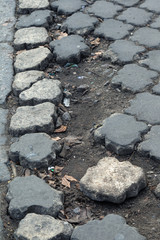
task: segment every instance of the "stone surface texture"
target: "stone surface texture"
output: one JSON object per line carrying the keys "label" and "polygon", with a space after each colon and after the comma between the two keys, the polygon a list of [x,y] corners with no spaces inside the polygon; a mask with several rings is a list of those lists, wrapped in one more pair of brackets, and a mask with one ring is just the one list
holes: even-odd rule
{"label": "stone surface texture", "polygon": [[146,10],[152,11],[158,13],[160,13],[160,4],[159,0],[145,0],[144,3],[143,3],[139,6],[142,8],[148,9]]}
{"label": "stone surface texture", "polygon": [[7,200],[9,203],[9,209],[8,209],[10,216],[14,219],[20,220],[20,219],[24,218],[27,213],[34,213],[48,215],[52,215],[50,216],[56,217],[58,213],[63,207],[63,193],[52,188],[46,183],[41,179],[33,175],[26,177],[16,177],[13,181],[8,184],[8,191],[6,196]]}
{"label": "stone surface texture", "polygon": [[157,71],[160,72],[160,50],[152,50],[154,51],[149,51],[146,56],[146,59],[145,59],[139,62],[142,63],[143,65],[147,65],[149,68]]}
{"label": "stone surface texture", "polygon": [[10,124],[10,133],[15,136],[24,135],[22,134],[29,133],[40,132],[44,132],[48,133],[53,132],[54,128],[54,121],[55,123],[57,117],[55,105],[51,103],[47,102],[45,103],[39,104],[35,106],[28,106],[18,107],[15,114],[12,116]]}
{"label": "stone surface texture", "polygon": [[155,28],[160,28],[160,16],[156,18],[152,23],[151,25],[150,23],[150,27]]}
{"label": "stone surface texture", "polygon": [[160,183],[159,183],[156,188],[154,192],[157,198],[160,198]]}
{"label": "stone surface texture", "polygon": [[104,120],[102,127],[99,128],[95,130],[94,137],[95,141],[101,142],[105,142],[105,144],[106,148],[110,150],[115,152],[117,154],[122,155],[129,154],[134,151],[135,144],[141,140],[141,134],[147,131],[148,130],[148,126],[144,123],[136,121],[134,117],[119,113],[115,113],[109,117]]}
{"label": "stone surface texture", "polygon": [[51,8],[57,12],[58,14],[63,15],[61,14],[68,15],[72,15],[70,14],[74,13],[79,10],[84,6],[86,5],[86,2],[81,0],[59,0],[57,1],[52,1],[51,4]]}
{"label": "stone surface texture", "polygon": [[50,136],[44,133],[34,133],[32,134],[26,134],[20,137],[19,140],[11,145],[9,155],[10,159],[15,162],[18,163],[25,168],[31,168],[29,169],[49,167],[48,166],[48,165],[53,163],[53,162],[56,158],[57,153],[61,150],[61,148],[60,144],[56,141],[52,140]]}
{"label": "stone surface texture", "polygon": [[117,3],[120,4],[125,5],[123,6],[129,7],[133,6],[139,2],[139,0],[112,0],[112,1]]}
{"label": "stone surface texture", "polygon": [[8,110],[0,108],[0,146],[1,146],[5,145],[6,141],[6,135],[5,137],[6,133],[6,129],[5,125],[7,124],[7,120]]}
{"label": "stone surface texture", "polygon": [[87,196],[93,200],[100,201],[106,201],[116,203],[120,203],[124,202],[126,198],[134,197],[138,195],[139,191],[146,187],[146,180],[145,175],[142,168],[132,165],[129,161],[119,162],[115,157],[107,157],[100,160],[97,165],[90,168],[89,167],[87,171],[80,181],[80,188],[83,193]]}
{"label": "stone surface texture", "polygon": [[125,218],[115,214],[109,214],[102,219],[104,220],[97,220],[89,221],[88,223],[78,227],[74,229],[73,233],[71,237],[71,240],[85,240],[83,239],[92,240],[105,240],[103,239],[112,240],[146,240],[146,238],[138,233],[136,229],[126,224],[126,222]]}
{"label": "stone surface texture", "polygon": [[152,90],[153,93],[160,95],[160,83],[159,83],[153,87]]}
{"label": "stone surface texture", "polygon": [[44,9],[49,7],[49,1],[47,0],[34,0],[36,1],[30,0],[19,0],[18,12],[19,11],[21,13],[27,13],[31,11],[40,9]]}
{"label": "stone surface texture", "polygon": [[70,240],[70,237],[72,233],[73,229],[72,225],[67,222],[64,222],[47,215],[40,215],[33,213],[29,213],[31,214],[27,214],[25,218],[20,221],[19,226],[14,235],[16,239],[20,240],[27,239],[25,240],[35,239],[52,240],[50,239],[57,240]]}

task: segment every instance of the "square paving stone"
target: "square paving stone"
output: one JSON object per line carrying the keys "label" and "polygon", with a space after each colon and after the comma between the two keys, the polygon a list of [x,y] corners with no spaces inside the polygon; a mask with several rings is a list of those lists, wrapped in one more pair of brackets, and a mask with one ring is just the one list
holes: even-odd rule
{"label": "square paving stone", "polygon": [[95,16],[106,19],[115,17],[117,15],[118,11],[122,10],[122,7],[118,5],[114,4],[110,2],[107,2],[102,0],[100,1],[96,1],[92,6],[88,8],[88,12],[91,13],[93,13]]}
{"label": "square paving stone", "polygon": [[21,92],[31,87],[31,85],[39,80],[43,79],[45,76],[44,72],[35,70],[30,70],[32,71],[27,71],[18,73],[16,74],[13,82],[12,87],[14,95],[18,96]]}
{"label": "square paving stone", "polygon": [[87,34],[94,30],[94,26],[99,22],[97,18],[93,17],[91,17],[88,15],[81,12],[77,12],[79,13],[75,13],[71,16],[67,18],[65,22],[64,22],[62,26],[62,30],[69,32],[67,33],[69,34],[73,33],[83,35]]}
{"label": "square paving stone", "polygon": [[132,7],[125,10],[120,16],[119,15],[117,19],[125,21],[127,23],[128,23],[138,26],[144,26],[150,21],[153,14],[142,9],[136,8],[137,7]]}
{"label": "square paving stone", "polygon": [[53,55],[56,59],[57,62],[61,64],[65,64],[68,62],[72,62],[79,63],[82,57],[88,56],[90,53],[90,48],[84,43],[84,39],[81,36],[77,35],[72,35],[63,38],[60,40],[56,40],[51,42],[50,45],[51,49],[53,49]]}
{"label": "square paving stone", "polygon": [[130,32],[133,28],[133,26],[129,24],[126,24],[120,21],[112,19],[107,19],[109,20],[104,20],[104,22],[100,24],[100,26],[95,29],[94,34],[96,36],[104,37],[106,39],[112,40],[116,40],[121,39],[129,35],[129,30]]}
{"label": "square paving stone", "polygon": [[49,7],[49,1],[47,0],[33,0],[35,1],[31,0],[19,0],[18,12],[21,13],[28,13],[28,12],[40,9],[45,9]]}
{"label": "square paving stone", "polygon": [[145,48],[141,46],[137,46],[134,42],[126,40],[116,40],[115,42],[111,44],[106,52],[104,52],[103,57],[105,59],[111,59],[112,62],[127,63],[129,63],[133,61],[138,58],[140,57],[137,55],[145,51]]}
{"label": "square paving stone", "polygon": [[25,51],[22,52],[17,55],[16,58],[14,65],[16,73],[17,72],[22,72],[28,70],[43,70],[47,67],[49,62],[52,59],[52,55],[49,49],[45,47],[41,47],[37,48]]}
{"label": "square paving stone", "polygon": [[160,124],[160,96],[157,96],[147,92],[143,93],[138,93],[134,99],[130,101],[130,107],[124,110],[127,113],[136,116],[137,119],[140,120],[144,121],[151,124]]}
{"label": "square paving stone", "polygon": [[144,3],[143,3],[139,6],[142,8],[144,8],[151,11],[158,13],[160,13],[160,1],[158,0],[145,0]]}
{"label": "square paving stone", "polygon": [[52,188],[44,181],[41,179],[33,175],[25,177],[17,177],[8,184],[8,191],[6,196],[8,203],[9,201],[9,206],[8,210],[11,217],[11,218],[19,220],[23,218],[24,218],[27,213],[35,213],[45,215],[50,215],[54,217],[56,217],[59,212],[63,207],[63,193]]}
{"label": "square paving stone", "polygon": [[21,105],[34,105],[45,102],[51,102],[57,105],[61,102],[63,96],[61,82],[57,80],[44,78],[45,79],[40,80],[32,85],[29,89],[22,91],[19,96],[19,101]]}
{"label": "square paving stone", "polygon": [[35,106],[28,106],[18,107],[15,114],[12,116],[9,129],[11,134],[16,137],[17,136],[22,135],[26,133],[43,132],[49,133],[54,131],[54,121],[55,123],[57,117],[55,105],[51,103],[47,102],[45,103],[39,104]]}
{"label": "square paving stone", "polygon": [[50,38],[49,37],[47,32],[45,28],[41,27],[32,27],[28,28],[24,28],[20,29],[17,31],[16,32],[14,38],[15,36],[14,44],[15,50],[30,49],[37,47],[41,45],[45,45],[45,44],[49,43]]}
{"label": "square paving stone", "polygon": [[144,88],[148,86],[153,85],[153,79],[158,78],[158,73],[139,66],[135,64],[127,64],[129,65],[125,65],[117,74],[117,75],[112,78],[112,85],[118,87],[116,86],[121,86],[122,90],[129,90],[135,93],[135,92],[139,92],[144,90]]}
{"label": "square paving stone", "polygon": [[141,64],[143,65],[147,65],[149,68],[157,71],[160,72],[160,50],[152,50],[154,51],[149,51],[146,56],[146,59],[140,61]]}
{"label": "square paving stone", "polygon": [[51,9],[52,9],[58,13],[58,14],[63,15],[61,14],[67,15],[71,15],[71,14],[76,12],[86,5],[86,2],[81,0],[59,0],[57,1],[52,1],[50,5],[51,5]]}
{"label": "square paving stone", "polygon": [[139,44],[144,45],[147,47],[153,48],[158,47],[160,46],[160,33],[157,29],[153,29],[148,27],[144,27],[139,29],[134,32],[133,36],[130,37],[131,40],[134,41],[138,42]]}
{"label": "square paving stone", "polygon": [[49,10],[39,10],[32,12],[33,13],[27,15],[23,15],[19,17],[15,26],[16,30],[17,29],[28,27],[34,26],[39,27],[43,27],[48,28],[49,26],[53,21],[53,13]]}
{"label": "square paving stone", "polygon": [[117,2],[115,3],[121,4],[127,7],[130,7],[135,5],[139,3],[141,1],[139,0],[110,0],[113,2]]}
{"label": "square paving stone", "polygon": [[115,152],[116,154],[123,155],[132,153],[135,147],[135,144],[141,140],[141,135],[147,131],[148,127],[145,123],[136,121],[134,117],[124,114],[119,113],[115,113],[109,117],[104,120],[102,126],[96,130],[94,134],[94,138],[96,142],[105,142],[105,145],[107,149]]}
{"label": "square paving stone", "polygon": [[160,16],[158,17],[157,18],[153,20],[152,24],[150,24],[150,27],[155,28],[160,28]]}

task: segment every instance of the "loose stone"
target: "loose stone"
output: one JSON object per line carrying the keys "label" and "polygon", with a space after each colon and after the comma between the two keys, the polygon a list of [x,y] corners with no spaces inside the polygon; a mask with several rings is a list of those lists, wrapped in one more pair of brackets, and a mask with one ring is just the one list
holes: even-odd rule
{"label": "loose stone", "polygon": [[50,136],[44,133],[35,133],[31,134],[26,134],[19,138],[19,140],[11,145],[9,154],[9,158],[13,161],[17,163],[18,163],[25,168],[31,168],[29,169],[48,167],[48,165],[53,163],[53,162],[56,158],[57,153],[59,153],[61,149],[61,145],[58,142],[51,139]]}
{"label": "loose stone", "polygon": [[142,168],[132,165],[129,161],[119,162],[115,157],[107,157],[100,160],[97,165],[90,168],[89,167],[87,171],[80,181],[80,188],[83,193],[87,196],[93,200],[100,201],[106,201],[116,203],[120,203],[124,202],[126,198],[134,197],[138,195],[139,191],[146,187],[146,180],[145,175]]}
{"label": "loose stone", "polygon": [[136,121],[134,117],[119,113],[115,113],[109,117],[104,120],[102,127],[101,127],[97,129],[96,130],[94,134],[94,138],[96,142],[105,142],[105,145],[107,149],[115,152],[116,154],[123,155],[132,153],[135,147],[135,144],[141,140],[141,134],[147,131],[148,130],[148,126],[144,123]]}
{"label": "loose stone", "polygon": [[25,177],[17,177],[12,181],[8,184],[8,191],[6,196],[7,200],[9,203],[9,208],[8,210],[11,217],[11,218],[19,220],[25,217],[25,215],[29,212],[45,215],[50,215],[54,217],[56,217],[58,213],[63,207],[63,193],[52,188],[46,183],[41,179],[33,175]]}
{"label": "loose stone", "polygon": [[157,96],[147,92],[143,93],[138,93],[134,99],[130,101],[130,107],[124,110],[127,113],[136,116],[137,119],[140,120],[147,122],[151,124],[160,124],[160,96]]}
{"label": "loose stone", "polygon": [[70,14],[74,13],[79,10],[87,4],[84,1],[80,0],[57,0],[59,1],[55,1],[51,2],[51,8],[59,14],[62,15],[62,14],[67,15],[72,15]]}
{"label": "loose stone", "polygon": [[14,95],[18,96],[21,92],[31,87],[31,85],[39,80],[43,79],[45,76],[44,72],[40,71],[32,70],[31,71],[27,71],[19,73],[16,74],[13,82],[12,87]]}
{"label": "loose stone", "polygon": [[19,101],[21,105],[34,105],[45,102],[51,102],[57,105],[61,102],[62,98],[61,83],[61,82],[57,80],[49,79],[43,78],[45,79],[40,80],[32,85],[30,88],[20,93],[19,97]]}
{"label": "loose stone", "polygon": [[139,6],[142,8],[144,8],[150,11],[157,12],[155,13],[160,13],[160,1],[158,0],[144,0],[146,1]]}
{"label": "loose stone", "polygon": [[67,112],[65,112],[62,116],[62,120],[65,122],[72,120],[71,119],[71,115]]}
{"label": "loose stone", "polygon": [[40,9],[44,9],[49,7],[49,1],[47,0],[34,0],[36,1],[29,0],[25,1],[27,0],[19,0],[18,12],[21,13],[28,13],[28,12]]}
{"label": "loose stone", "polygon": [[160,50],[152,50],[154,51],[149,51],[146,56],[146,59],[140,61],[141,64],[146,65],[151,69],[155,70],[159,72],[160,72]]}
{"label": "loose stone", "polygon": [[130,1],[126,0],[112,0],[112,1],[117,3],[120,4],[125,5],[123,6],[129,7],[133,6],[139,2],[139,0],[128,0]]}
{"label": "loose stone", "polygon": [[9,127],[10,132],[13,136],[17,136],[22,135],[26,133],[43,132],[49,133],[54,131],[54,121],[55,123],[57,117],[55,105],[51,103],[47,102],[45,103],[39,104],[35,106],[28,106],[18,107],[15,114],[12,116],[10,124],[10,129]]}
{"label": "loose stone", "polygon": [[157,198],[160,198],[160,183],[159,183],[156,188],[154,192]]}
{"label": "loose stone", "polygon": [[28,28],[23,28],[16,31],[15,36],[14,44],[15,50],[29,49],[37,47],[40,45],[44,45],[48,43],[49,43],[49,37],[47,32],[45,28],[41,27],[32,27]]}
{"label": "loose stone", "polygon": [[74,13],[72,16],[68,17],[66,21],[64,22],[62,26],[62,30],[67,31],[69,35],[70,34],[72,33],[76,34],[83,35],[90,33],[93,29],[94,31],[94,26],[98,23],[98,19],[94,17],[90,17],[90,16],[81,12],[77,12],[79,13]]}
{"label": "loose stone", "polygon": [[14,235],[17,240],[21,240],[26,239],[26,240],[35,239],[52,240],[50,239],[59,240],[70,240],[70,237],[72,233],[73,229],[72,225],[67,222],[64,222],[47,215],[40,215],[33,213],[28,213],[25,218],[20,221],[19,226]]}
{"label": "loose stone", "polygon": [[49,62],[52,58],[52,55],[49,49],[44,47],[40,47],[38,48],[29,50],[25,51],[24,51],[20,53],[16,56],[15,64],[14,65],[16,73],[28,70],[43,70],[47,67]]}
{"label": "loose stone", "polygon": [[138,233],[136,229],[127,225],[125,219],[122,217],[118,215],[113,214],[109,214],[102,219],[104,220],[96,220],[90,221],[86,224],[79,226],[75,228],[71,237],[71,240],[85,240],[83,239],[92,240],[105,240],[103,239],[112,240],[110,239],[117,240],[146,240],[146,238]]}
{"label": "loose stone", "polygon": [[61,64],[65,64],[68,62],[74,62],[79,63],[82,57],[88,56],[90,54],[90,50],[88,46],[84,43],[84,39],[81,36],[77,35],[70,35],[72,36],[65,37],[60,40],[51,41],[50,46],[53,50],[53,55],[56,59],[57,62]]}
{"label": "loose stone", "polygon": [[128,90],[134,92],[139,92],[143,90],[144,90],[144,88],[148,86],[153,85],[153,81],[152,80],[158,77],[158,73],[139,66],[135,64],[127,64],[129,65],[125,65],[117,74],[117,75],[112,78],[112,85],[118,87],[116,86],[121,86],[122,90]]}
{"label": "loose stone", "polygon": [[[133,26],[129,24],[125,24],[122,22],[117,20],[111,19],[107,19],[109,20],[104,20],[104,22],[100,24],[100,26],[95,29],[94,34],[96,36],[104,37],[106,39],[112,40],[116,40],[121,39],[129,35],[129,30],[130,32],[133,28]],[[121,28],[121,32],[120,30]]]}

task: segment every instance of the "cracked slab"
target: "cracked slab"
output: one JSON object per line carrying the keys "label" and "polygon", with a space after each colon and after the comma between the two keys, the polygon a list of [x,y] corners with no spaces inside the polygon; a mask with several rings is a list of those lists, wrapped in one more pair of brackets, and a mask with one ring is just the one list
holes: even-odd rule
{"label": "cracked slab", "polygon": [[24,218],[27,213],[35,213],[45,215],[50,215],[54,217],[56,217],[58,213],[63,207],[63,193],[52,188],[46,183],[41,179],[33,175],[25,177],[17,177],[8,184],[8,191],[6,197],[7,201],[9,202],[9,206],[8,210],[11,217],[11,218],[19,220],[23,218]]}
{"label": "cracked slab", "polygon": [[147,65],[150,69],[155,70],[159,72],[160,72],[160,50],[152,50],[154,51],[150,51],[146,54],[146,58],[145,59],[140,61],[141,64],[143,65]]}
{"label": "cracked slab", "polygon": [[160,124],[160,96],[154,95],[150,93],[146,92],[145,93],[141,93],[137,94],[135,98],[130,101],[130,107],[124,110],[127,113],[136,116],[137,119],[140,120],[144,121],[151,124]]}
{"label": "cracked slab", "polygon": [[139,3],[140,0],[112,0],[112,2],[115,2],[124,6],[129,7],[136,5],[138,3]]}
{"label": "cracked slab", "polygon": [[85,57],[89,55],[90,53],[90,48],[84,43],[84,39],[81,36],[77,35],[72,35],[63,38],[59,40],[52,41],[50,44],[50,46],[53,51],[53,55],[56,59],[57,62],[61,64],[64,64],[68,62],[72,62],[79,63],[82,57]]}
{"label": "cracked slab", "polygon": [[143,3],[139,6],[142,8],[148,9],[146,10],[152,11],[158,13],[160,13],[160,1],[158,0],[145,0],[144,3]]}
{"label": "cracked slab", "polygon": [[9,130],[11,134],[12,135],[16,137],[22,135],[26,133],[43,132],[49,133],[54,131],[54,121],[55,123],[57,117],[55,105],[49,102],[45,103],[39,104],[35,106],[28,106],[18,107],[15,114],[12,116],[10,124]]}
{"label": "cracked slab", "polygon": [[153,81],[152,80],[158,77],[158,73],[139,66],[135,64],[127,64],[129,65],[125,65],[120,71],[118,71],[117,75],[113,77],[112,81],[112,85],[118,87],[116,86],[121,86],[122,90],[129,90],[133,92],[134,93],[138,92],[143,91],[145,87],[152,85],[153,85]]}
{"label": "cracked slab", "polygon": [[80,181],[80,190],[87,196],[93,200],[98,201],[106,201],[120,204],[128,198],[134,197],[138,195],[139,191],[147,186],[145,175],[142,168],[131,164],[129,161],[119,162],[116,158],[112,157],[105,157],[99,161],[97,165],[92,167],[88,168],[86,173]]}
{"label": "cracked slab", "polygon": [[66,19],[62,26],[62,30],[67,31],[69,35],[70,34],[73,33],[75,34],[84,35],[89,33],[94,30],[94,26],[99,22],[97,18],[93,17],[91,17],[88,15],[81,12],[76,12],[78,13],[75,13],[71,16]]}
{"label": "cracked slab", "polygon": [[141,135],[147,131],[148,127],[145,123],[136,121],[136,119],[132,116],[131,116],[124,114],[118,113],[113,114],[104,120],[102,126],[95,130],[94,134],[94,138],[96,142],[104,142],[107,149],[112,151],[116,153],[116,154],[123,155],[129,154],[133,152],[136,144],[138,142],[141,140]]}
{"label": "cracked slab", "polygon": [[133,26],[129,24],[126,24],[120,21],[112,19],[107,19],[109,20],[104,20],[104,22],[100,24],[100,26],[95,29],[94,34],[96,36],[104,37],[106,39],[112,40],[116,40],[121,39],[129,35],[129,30],[130,32],[133,28]]}
{"label": "cracked slab", "polygon": [[35,1],[31,0],[19,0],[18,12],[21,13],[27,13],[32,11],[41,9],[45,9],[49,7],[49,1],[47,0],[33,0]]}
{"label": "cracked slab", "polygon": [[43,70],[47,67],[49,62],[52,58],[52,55],[49,49],[45,47],[41,47],[37,48],[25,51],[25,50],[17,55],[16,58],[14,65],[16,73],[18,72],[22,72],[28,70]]}
{"label": "cracked slab", "polygon": [[52,9],[58,13],[60,15],[70,15],[76,12],[82,8],[82,7],[86,6],[86,2],[85,2],[81,0],[57,0],[59,1],[55,1],[51,2],[51,9]]}

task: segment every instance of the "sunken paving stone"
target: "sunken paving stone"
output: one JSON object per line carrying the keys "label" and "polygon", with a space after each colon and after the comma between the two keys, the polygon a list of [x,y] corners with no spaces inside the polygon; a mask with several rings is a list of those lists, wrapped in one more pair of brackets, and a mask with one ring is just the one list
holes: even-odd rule
{"label": "sunken paving stone", "polygon": [[127,113],[136,116],[137,119],[140,120],[147,122],[151,124],[160,124],[160,96],[154,95],[147,92],[143,93],[141,93],[137,94],[135,98],[130,101],[130,107],[124,110]]}
{"label": "sunken paving stone", "polygon": [[142,9],[136,8],[137,7],[133,7],[129,8],[122,13],[117,19],[122,20],[128,23],[138,26],[143,26],[145,25],[150,21],[153,14]]}
{"label": "sunken paving stone", "polygon": [[115,214],[109,214],[102,219],[104,220],[94,220],[90,221],[86,224],[82,225],[75,228],[71,237],[71,240],[97,240],[105,240],[103,239],[110,240],[146,240],[146,238],[138,233],[138,232],[134,227],[130,227],[130,226],[126,224],[126,222],[125,218]]}
{"label": "sunken paving stone", "polygon": [[54,240],[70,240],[70,237],[72,233],[73,229],[72,225],[67,222],[61,221],[47,215],[40,215],[33,213],[28,213],[25,218],[20,221],[18,228],[15,232],[14,235],[17,240],[29,240],[33,239]]}
{"label": "sunken paving stone", "polygon": [[29,49],[37,47],[40,45],[44,45],[48,43],[49,43],[49,39],[50,39],[47,32],[45,28],[41,27],[29,27],[31,28],[26,28],[20,29],[15,33],[15,37],[14,44],[15,50]]}
{"label": "sunken paving stone", "polygon": [[96,166],[90,167],[80,181],[80,188],[83,193],[87,196],[93,200],[98,201],[106,201],[116,203],[122,203],[128,198],[134,197],[138,195],[139,191],[146,187],[146,180],[145,175],[142,168],[132,165],[129,161],[119,162],[116,158],[112,157],[106,157],[101,159]]}
{"label": "sunken paving stone", "polygon": [[[6,130],[5,127],[7,123],[7,120],[8,110],[0,108],[0,146],[1,146],[5,145],[6,141],[7,141],[5,131]],[[1,149],[0,151],[0,158],[1,156]]]}
{"label": "sunken paving stone", "polygon": [[27,71],[19,73],[16,74],[13,82],[12,87],[14,95],[18,96],[21,92],[29,88],[30,86],[31,88],[31,85],[39,80],[43,79],[45,76],[44,72],[40,71],[32,70],[31,71]]}
{"label": "sunken paving stone", "polygon": [[84,39],[81,36],[77,35],[73,35],[62,38],[61,40],[59,40],[51,41],[50,46],[53,51],[53,55],[56,59],[57,62],[61,64],[65,64],[68,62],[74,62],[79,63],[82,57],[88,56],[90,53],[90,48],[84,43]]}
{"label": "sunken paving stone", "polygon": [[45,215],[50,215],[54,217],[56,217],[59,212],[63,207],[63,193],[52,188],[46,183],[41,179],[33,175],[25,177],[17,177],[12,181],[8,184],[8,191],[6,197],[7,201],[9,202],[9,206],[8,210],[11,217],[11,218],[20,220],[20,219],[24,218],[27,213],[35,213]]}
{"label": "sunken paving stone", "polygon": [[124,155],[132,153],[135,147],[135,144],[141,140],[141,136],[143,132],[144,133],[148,130],[148,126],[145,123],[136,121],[136,119],[132,116],[131,116],[124,114],[118,113],[113,114],[104,120],[102,126],[96,130],[94,134],[94,138],[96,142],[105,142],[105,145],[107,149],[112,151],[120,155]]}
{"label": "sunken paving stone", "polygon": [[156,188],[154,192],[154,193],[157,198],[160,198],[160,183],[159,183]]}
{"label": "sunken paving stone", "polygon": [[143,155],[146,155],[160,162],[160,126],[156,125],[158,126],[153,126],[150,131],[147,135],[145,135],[144,141],[140,143],[138,147],[138,151]]}
{"label": "sunken paving stone", "polygon": [[44,78],[45,79],[40,80],[32,85],[30,88],[20,93],[19,97],[19,101],[21,105],[34,105],[45,102],[51,102],[57,105],[61,102],[63,94],[61,88],[61,82],[57,80]]}
{"label": "sunken paving stone", "polygon": [[40,47],[38,48],[25,51],[22,52],[17,55],[16,58],[14,65],[16,73],[17,72],[22,72],[28,70],[44,70],[48,65],[48,64],[52,58],[52,55],[49,49],[45,47]]}
{"label": "sunken paving stone", "polygon": [[19,0],[18,12],[21,13],[28,13],[28,12],[40,9],[44,9],[49,7],[49,1],[47,0],[33,0],[35,1],[31,0]]}
{"label": "sunken paving stone", "polygon": [[160,1],[158,0],[145,0],[144,3],[143,3],[139,6],[142,8],[148,9],[146,10],[152,11],[158,13],[160,13]]}
{"label": "sunken paving stone", "polygon": [[116,40],[121,39],[129,35],[129,30],[130,32],[133,28],[133,26],[132,25],[123,23],[123,22],[112,19],[107,19],[109,20],[104,20],[104,22],[100,24],[100,26],[95,29],[94,34],[94,35],[98,36],[103,37],[106,39],[112,40]]}
{"label": "sunken paving stone", "polygon": [[146,56],[146,59],[140,61],[141,64],[143,65],[147,65],[149,68],[157,71],[160,72],[160,50],[152,50],[154,51],[149,51]]}
{"label": "sunken paving stone", "polygon": [[53,15],[51,11],[49,10],[37,10],[28,15],[23,15],[19,17],[15,26],[17,29],[29,27],[33,26],[38,27],[43,27],[48,28],[50,23],[54,22],[53,21]]}
{"label": "sunken paving stone", "polygon": [[101,1],[96,1],[88,10],[89,13],[93,13],[95,16],[106,19],[108,18],[112,18],[116,16],[114,15],[117,15],[118,11],[122,10],[122,7],[118,5],[112,4],[114,3],[103,1],[103,0]]}
{"label": "sunken paving stone", "polygon": [[103,57],[105,59],[111,59],[112,62],[129,63],[133,61],[137,58],[138,58],[138,54],[139,54],[145,51],[145,48],[141,46],[137,46],[134,42],[126,40],[117,40],[113,43],[112,43],[106,52],[104,52]]}
{"label": "sunken paving stone", "polygon": [[9,127],[10,132],[13,136],[17,136],[22,135],[26,133],[43,132],[49,133],[54,131],[54,121],[55,123],[57,117],[55,105],[49,102],[44,103],[34,106],[28,106],[18,107],[15,114],[12,116],[10,124],[10,129]]}
{"label": "sunken paving stone", "polygon": [[62,15],[62,14],[66,15],[70,15],[76,12],[86,5],[86,2],[85,2],[81,0],[57,0],[59,1],[55,1],[51,2],[51,9],[52,9],[58,13],[58,14]]}
{"label": "sunken paving stone", "polygon": [[155,19],[154,20],[152,23],[151,25],[150,23],[150,27],[155,28],[160,28],[160,16]]}
{"label": "sunken paving stone", "polygon": [[56,141],[52,140],[50,136],[44,133],[33,133],[29,134],[26,134],[20,137],[19,140],[11,145],[9,153],[9,158],[13,161],[17,163],[18,163],[25,168],[31,168],[29,169],[48,167],[48,165],[52,163],[56,158],[57,153],[61,151],[61,145]]}
{"label": "sunken paving stone", "polygon": [[112,0],[112,2],[117,2],[115,3],[121,4],[127,7],[129,7],[133,6],[141,1],[139,0]]}
{"label": "sunken paving stone", "polygon": [[153,85],[153,81],[152,80],[158,77],[158,73],[139,66],[135,64],[130,64],[126,65],[118,72],[116,76],[113,77],[112,81],[112,85],[118,87],[116,86],[121,86],[122,90],[129,90],[135,93],[135,92],[139,92],[143,90],[144,90],[144,88],[148,86]]}
{"label": "sunken paving stone", "polygon": [[134,41],[138,42],[139,44],[144,45],[147,47],[153,48],[158,47],[160,46],[160,33],[157,29],[153,29],[148,27],[144,27],[139,29],[134,32],[133,36],[130,37],[131,40]]}
{"label": "sunken paving stone", "polygon": [[84,35],[90,33],[93,29],[94,31],[94,26],[99,22],[97,18],[93,17],[91,17],[88,15],[81,12],[77,12],[79,13],[74,13],[72,16],[68,17],[64,23],[63,22],[62,29],[63,31],[67,31],[69,35],[70,34],[72,33],[77,34]]}

